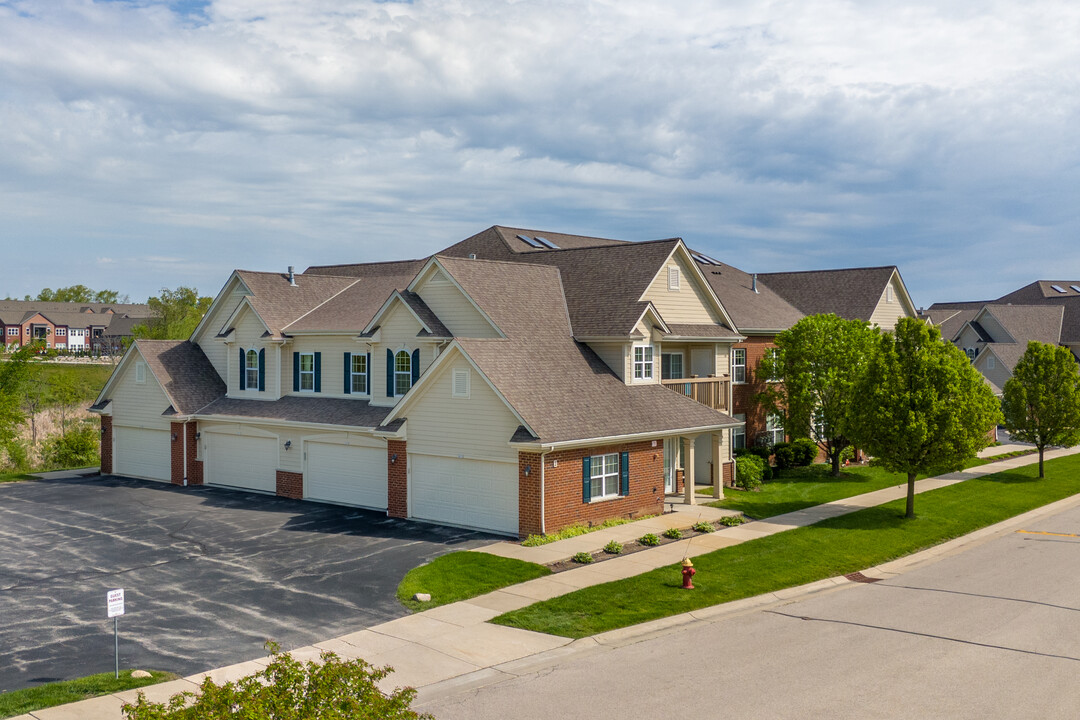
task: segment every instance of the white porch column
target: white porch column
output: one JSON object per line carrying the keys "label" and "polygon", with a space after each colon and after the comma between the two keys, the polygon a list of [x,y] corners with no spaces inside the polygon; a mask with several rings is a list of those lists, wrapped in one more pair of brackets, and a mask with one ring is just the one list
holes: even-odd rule
{"label": "white porch column", "polygon": [[724,454],[723,432],[731,432],[729,431],[724,431],[711,434],[711,453],[713,472],[713,478],[714,498],[717,500],[723,499],[723,470]]}
{"label": "white porch column", "polygon": [[686,452],[683,459],[684,473],[684,502],[688,505],[695,505],[695,441],[697,436],[684,436]]}

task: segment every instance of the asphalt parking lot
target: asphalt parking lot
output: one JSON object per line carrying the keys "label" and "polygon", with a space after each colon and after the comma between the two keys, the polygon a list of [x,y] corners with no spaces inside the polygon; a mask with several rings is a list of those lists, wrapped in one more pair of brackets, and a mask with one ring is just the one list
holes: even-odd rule
{"label": "asphalt parking lot", "polygon": [[395,599],[396,585],[409,569],[451,551],[476,547],[496,539],[481,533],[387,518],[381,513],[213,488],[185,488],[125,478],[95,477],[0,484],[0,691],[113,670],[112,622],[106,618],[106,592],[117,587],[126,590],[126,613],[120,620],[120,666],[162,669],[184,675],[264,655],[263,643],[271,638],[287,649],[358,630],[408,614]]}

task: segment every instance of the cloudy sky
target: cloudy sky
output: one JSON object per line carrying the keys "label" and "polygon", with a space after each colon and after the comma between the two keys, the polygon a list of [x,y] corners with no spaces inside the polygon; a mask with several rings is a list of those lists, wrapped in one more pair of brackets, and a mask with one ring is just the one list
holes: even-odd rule
{"label": "cloudy sky", "polygon": [[260,270],[423,256],[494,224],[639,240],[675,236],[748,272],[898,264],[919,306],[942,300],[992,298],[1037,278],[1080,280],[1080,4],[1067,2],[742,1],[708,2],[424,0],[408,3],[347,0],[0,0],[0,297],[76,283],[117,289],[140,301],[163,286],[193,285],[213,295],[234,267]]}

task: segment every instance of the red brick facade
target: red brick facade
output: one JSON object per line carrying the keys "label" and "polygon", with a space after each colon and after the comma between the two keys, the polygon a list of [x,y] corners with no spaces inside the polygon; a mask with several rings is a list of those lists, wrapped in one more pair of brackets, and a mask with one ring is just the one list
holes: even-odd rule
{"label": "red brick facade", "polygon": [[[550,533],[574,523],[595,524],[611,518],[627,518],[663,512],[664,474],[663,441],[657,440],[655,446],[649,441],[552,452],[544,456],[544,531]],[[629,452],[629,495],[591,502],[583,501],[582,459],[587,456]],[[519,452],[519,535],[541,533],[538,521],[540,516],[539,455]],[[523,474],[527,464],[531,468],[528,478]]]}
{"label": "red brick facade", "polygon": [[722,481],[724,486],[730,487],[734,487],[735,471],[735,462],[725,462],[722,466],[723,472]]}
{"label": "red brick facade", "polygon": [[733,414],[744,414],[746,419],[746,446],[753,445],[757,437],[765,433],[766,427],[766,414],[755,400],[755,396],[765,388],[765,383],[758,379],[756,371],[758,364],[764,357],[768,349],[775,348],[775,336],[753,336],[733,346],[733,349],[746,349],[746,383],[735,383],[732,372],[733,390]]}
{"label": "red brick facade", "polygon": [[183,485],[185,476],[184,471],[185,429],[183,423],[171,423],[170,428],[171,475],[171,483],[175,485]]}
{"label": "red brick facade", "polygon": [[276,494],[279,496],[294,499],[301,499],[303,496],[303,475],[300,473],[296,473],[280,470],[276,470]]}
{"label": "red brick facade", "polygon": [[113,470],[113,434],[112,417],[107,415],[100,415],[101,428],[100,443],[100,470],[101,474],[106,475],[112,474]]}
{"label": "red brick facade", "polygon": [[391,517],[404,518],[408,516],[407,459],[407,442],[399,440],[388,440],[387,444],[388,490],[388,503],[387,514]]}
{"label": "red brick facade", "polygon": [[203,462],[196,459],[198,455],[198,425],[194,421],[186,424],[186,432],[185,443],[188,461],[187,463],[188,485],[203,485]]}

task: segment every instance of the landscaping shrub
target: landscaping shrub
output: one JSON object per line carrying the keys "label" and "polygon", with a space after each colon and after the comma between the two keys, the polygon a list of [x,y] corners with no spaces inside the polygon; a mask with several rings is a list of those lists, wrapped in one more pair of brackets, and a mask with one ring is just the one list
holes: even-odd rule
{"label": "landscaping shrub", "polygon": [[752,490],[761,486],[763,474],[763,462],[760,457],[754,454],[748,454],[737,457],[735,461],[736,463],[735,486],[743,489]]}
{"label": "landscaping shrub", "polygon": [[727,516],[721,517],[719,521],[721,525],[728,526],[728,527],[737,526],[742,524],[747,521],[743,516],[739,515],[737,516]]}
{"label": "landscaping shrub", "polygon": [[571,560],[576,563],[583,564],[588,564],[593,562],[594,560],[593,556],[587,552],[581,551],[572,556]]}
{"label": "landscaping shrub", "polygon": [[63,434],[49,439],[45,444],[42,454],[43,465],[47,468],[60,468],[83,467],[96,464],[99,459],[99,432],[91,423],[82,423]]}
{"label": "landscaping shrub", "polygon": [[660,544],[660,538],[656,534],[652,533],[648,533],[639,538],[639,542],[643,545],[648,546],[656,546]]}
{"label": "landscaping shrub", "polygon": [[677,540],[682,538],[682,531],[678,528],[671,527],[667,529],[663,532],[663,536],[667,538]]}
{"label": "landscaping shrub", "polygon": [[699,533],[709,533],[713,532],[715,528],[711,523],[702,520],[695,523],[692,527],[693,530]]}
{"label": "landscaping shrub", "polygon": [[841,451],[840,455],[840,459],[841,465],[854,459],[855,451],[854,446],[848,445]]}
{"label": "landscaping shrub", "polygon": [[785,442],[775,443],[772,449],[775,463],[777,470],[788,470],[796,466],[795,456],[795,452],[790,443]]}
{"label": "landscaping shrub", "polygon": [[603,551],[608,554],[620,554],[622,551],[622,544],[615,540],[611,540],[604,546]]}
{"label": "landscaping shrub", "polygon": [[819,448],[816,442],[808,438],[799,438],[791,442],[791,447],[794,457],[794,465],[798,467],[804,467],[813,464],[817,456]]}

